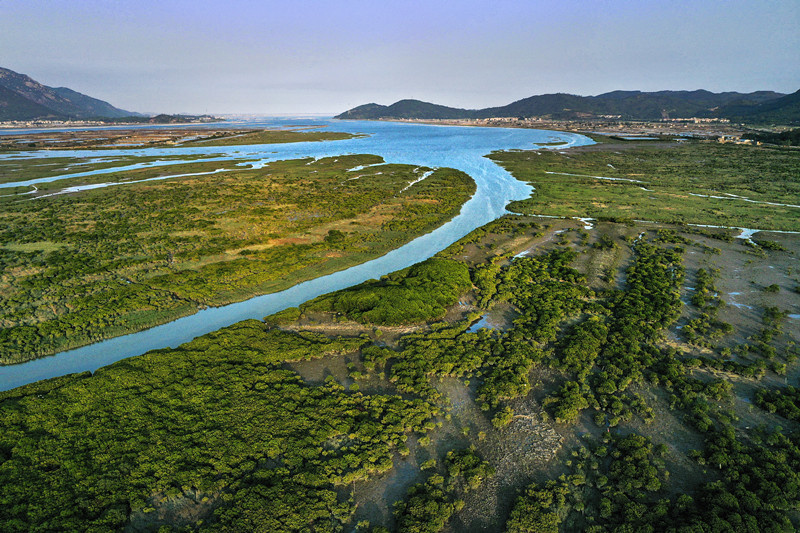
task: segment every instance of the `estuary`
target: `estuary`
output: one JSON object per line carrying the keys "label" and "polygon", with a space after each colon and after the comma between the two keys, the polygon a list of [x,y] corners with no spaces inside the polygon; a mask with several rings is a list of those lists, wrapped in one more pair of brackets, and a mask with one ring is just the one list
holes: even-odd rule
{"label": "estuary", "polygon": [[[485,128],[438,126],[385,122],[349,122],[304,119],[254,120],[246,123],[246,127],[268,127],[327,126],[329,130],[368,135],[344,140],[282,144],[235,146],[193,146],[169,148],[63,151],[56,150],[2,154],[0,158],[115,157],[129,156],[164,157],[157,165],[179,164],[178,155],[196,161],[247,162],[254,165],[288,159],[333,157],[350,154],[373,154],[383,157],[386,163],[401,163],[435,168],[449,167],[464,171],[476,181],[476,194],[463,206],[459,215],[435,230],[377,259],[299,284],[287,290],[256,297],[230,305],[208,308],[166,324],[29,362],[0,368],[0,390],[6,390],[40,380],[77,372],[91,371],[119,360],[159,348],[174,347],[201,335],[248,318],[260,318],[332,291],[352,286],[406,267],[430,257],[476,228],[506,213],[505,207],[510,201],[526,199],[533,189],[514,178],[505,170],[484,156],[496,150],[525,150],[555,142],[564,142],[558,148],[591,144],[590,138],[575,134],[525,129]],[[76,177],[75,172],[34,181],[41,183]],[[35,184],[16,182],[4,185],[10,187]],[[91,172],[97,174],[114,172],[111,168]]]}

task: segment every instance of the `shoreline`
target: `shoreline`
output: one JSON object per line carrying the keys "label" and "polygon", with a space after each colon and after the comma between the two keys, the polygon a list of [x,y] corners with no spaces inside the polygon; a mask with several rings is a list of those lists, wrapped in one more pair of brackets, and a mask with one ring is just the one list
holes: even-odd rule
{"label": "shoreline", "polygon": [[[735,124],[709,123],[708,126],[722,126],[714,129],[706,128],[688,129],[682,125],[698,126],[693,123],[669,123],[654,121],[626,121],[616,122],[584,120],[554,120],[508,119],[503,117],[484,119],[415,119],[393,118],[365,119],[336,119],[334,120],[351,121],[387,122],[418,124],[434,126],[481,127],[517,129],[530,129],[574,133],[585,135],[600,135],[609,136],[620,135],[643,136],[647,135],[670,136],[683,136],[697,138],[715,138],[723,135],[740,134],[756,130],[750,127]],[[662,129],[655,126],[667,126]],[[608,129],[613,126],[617,129]]]}
{"label": "shoreline", "polygon": [[[12,366],[153,328],[197,313],[205,309],[223,307],[244,302],[251,299],[284,291],[294,286],[375,260],[394,250],[438,229],[458,216],[463,206],[473,198],[477,190],[477,184],[474,178],[463,172],[452,171],[453,178],[445,178],[448,189],[452,193],[440,194],[435,197],[443,202],[436,217],[418,213],[419,223],[415,226],[399,227],[384,233],[383,237],[371,240],[369,247],[355,246],[351,249],[344,249],[337,255],[319,255],[299,268],[285,272],[281,277],[262,278],[253,283],[216,292],[206,299],[185,298],[183,305],[147,312],[141,321],[127,325],[115,324],[91,335],[78,335],[48,349],[15,352],[9,356],[7,351],[0,359],[0,366]],[[218,171],[151,178],[144,181],[220,173]],[[397,206],[407,206],[416,201],[418,194],[408,193],[408,200],[397,199]],[[263,272],[270,272],[269,262],[266,267],[261,267]],[[448,203],[448,194],[453,194],[453,202]],[[126,315],[136,314],[138,310],[132,309]],[[137,182],[122,182],[116,184],[125,185]],[[393,198],[397,197],[404,191],[400,190]],[[355,221],[359,216],[349,219]]]}
{"label": "shoreline", "polygon": [[[387,254],[324,276],[315,271],[313,279],[294,285],[289,289],[253,298],[228,306],[204,309],[183,318],[131,334],[87,345],[80,348],[0,368],[0,383],[4,389],[47,378],[75,372],[92,371],[121,359],[152,350],[181,344],[197,336],[248,318],[259,318],[325,293],[349,287],[367,280],[404,268],[429,257],[435,252],[445,248],[473,229],[507,212],[504,207],[510,200],[528,197],[531,187],[515,179],[506,171],[482,156],[498,149],[517,149],[535,142],[548,141],[541,132],[519,132],[513,135],[493,133],[488,129],[483,133],[464,131],[468,143],[463,146],[465,157],[453,157],[448,150],[419,151],[416,139],[420,137],[429,138],[424,132],[411,136],[406,128],[416,128],[420,126],[370,127],[369,122],[357,127],[339,126],[346,132],[353,129],[360,134],[368,134],[367,138],[350,139],[352,143],[358,143],[358,151],[380,154],[389,162],[432,167],[450,167],[468,174],[477,183],[477,191],[460,209],[427,233],[399,247],[392,246]],[[336,156],[348,151],[349,144],[330,143],[326,149],[304,145],[296,148],[289,145],[267,155],[270,160],[297,159],[312,153],[316,156]],[[572,143],[592,143],[588,138],[571,134],[561,134]],[[448,137],[432,136],[433,142],[449,148]],[[386,143],[398,142],[388,152]],[[331,120],[321,123],[329,125],[336,124]]]}
{"label": "shoreline", "polygon": [[[143,328],[131,328],[117,327],[107,335],[99,335],[97,339],[81,342],[70,343],[48,352],[36,355],[30,358],[7,362],[0,359],[0,368],[12,367],[55,356],[62,353],[83,348],[103,342],[150,330],[157,327],[166,325],[182,318],[189,317],[205,310],[221,309],[228,306],[242,303],[255,298],[272,295],[286,291],[295,286],[335,274],[380,258],[420,237],[427,235],[451,221],[460,213],[456,212],[449,217],[440,221],[437,225],[419,233],[412,234],[398,245],[382,248],[372,253],[354,253],[350,257],[340,258],[305,267],[294,276],[268,282],[260,286],[269,287],[266,291],[256,290],[233,291],[228,297],[222,297],[211,305],[191,301],[191,307],[178,308],[175,313],[163,313],[153,324]],[[314,269],[313,274],[301,271]]]}
{"label": "shoreline", "polygon": [[0,136],[4,130],[41,130],[55,131],[61,129],[71,129],[75,128],[88,129],[118,128],[123,127],[173,127],[212,125],[224,122],[224,119],[216,122],[188,122],[166,123],[124,123],[126,122],[116,123],[80,122],[68,122],[53,124],[18,124],[0,123]]}

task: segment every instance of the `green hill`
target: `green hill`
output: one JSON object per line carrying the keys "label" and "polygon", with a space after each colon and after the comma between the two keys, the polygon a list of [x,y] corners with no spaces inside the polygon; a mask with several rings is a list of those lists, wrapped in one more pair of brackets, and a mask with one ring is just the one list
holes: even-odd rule
{"label": "green hill", "polygon": [[782,97],[753,105],[743,104],[734,104],[721,109],[720,113],[724,116],[743,122],[760,123],[800,124],[800,89],[799,91]]}
{"label": "green hill", "polygon": [[65,87],[54,88],[46,86],[25,75],[0,67],[0,120],[28,120],[45,118],[52,119],[75,119],[118,118],[139,115],[135,113],[117,108],[106,102],[83,94]]}
{"label": "green hill", "polygon": [[0,120],[26,120],[56,115],[53,111],[42,105],[28,99],[5,87],[0,86]]}
{"label": "green hill", "polygon": [[369,119],[392,118],[419,119],[447,119],[472,118],[476,116],[476,112],[464,109],[453,108],[411,99],[405,99],[388,106],[372,103],[356,107],[337,116],[336,118],[347,119]]}
{"label": "green hill", "polygon": [[799,119],[797,97],[769,91],[758,91],[750,93],[727,92],[715,93],[704,90],[689,91],[664,91],[652,92],[630,91],[615,91],[595,96],[581,96],[561,93],[532,96],[504,106],[470,110],[442,106],[417,100],[402,100],[388,106],[371,103],[354,108],[335,117],[342,119],[460,119],[502,117],[545,117],[555,119],[596,118],[609,116],[632,120],[657,120],[663,118],[679,118],[700,117],[791,122]]}

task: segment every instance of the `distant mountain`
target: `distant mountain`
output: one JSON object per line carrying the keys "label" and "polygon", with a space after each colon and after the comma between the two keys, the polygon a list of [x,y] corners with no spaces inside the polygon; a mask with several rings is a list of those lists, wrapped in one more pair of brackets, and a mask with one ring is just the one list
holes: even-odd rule
{"label": "distant mountain", "polygon": [[468,110],[448,107],[416,100],[400,100],[389,106],[372,103],[363,105],[344,112],[333,118],[342,119],[371,120],[385,118],[428,119],[448,119],[475,118],[477,111]]}
{"label": "distant mountain", "polygon": [[53,88],[54,92],[80,109],[89,116],[98,117],[116,118],[139,115],[139,114],[117,108],[107,102],[83,94],[65,87]]}
{"label": "distant mountain", "polygon": [[417,100],[406,99],[397,102],[389,106],[385,106],[373,103],[360,106],[343,113],[335,118],[350,119],[375,119],[388,117],[412,119],[416,118],[437,119],[452,119],[472,117],[475,112],[463,109],[452,108],[445,106],[424,102]]}
{"label": "distant mountain", "polygon": [[209,123],[222,121],[224,119],[210,115],[180,115],[161,114],[153,116],[147,116],[123,117],[114,121],[119,122],[134,124],[174,124],[197,123]]}
{"label": "distant mountain", "polygon": [[56,113],[44,106],[28,99],[5,87],[0,86],[0,121],[17,120],[26,120],[36,118],[57,118]]}
{"label": "distant mountain", "polygon": [[780,132],[748,132],[741,137],[767,143],[788,146],[800,146],[800,127]]}
{"label": "distant mountain", "polygon": [[759,91],[745,94],[734,92],[713,93],[705,90],[691,91],[666,91],[652,92],[630,91],[615,91],[595,96],[581,96],[561,93],[532,96],[504,106],[475,110],[469,110],[447,107],[415,100],[402,100],[389,106],[374,104],[363,105],[347,111],[336,117],[343,119],[370,119],[393,118],[418,119],[459,119],[501,117],[545,117],[555,119],[569,119],[608,116],[618,116],[624,119],[654,120],[662,118],[714,117],[725,118],[735,116],[726,110],[734,109],[742,116],[746,116],[745,111],[751,112],[772,111],[776,102],[792,96],[770,91]]}
{"label": "distant mountain", "polygon": [[140,115],[139,114],[117,108],[104,101],[93,98],[65,87],[54,88],[46,86],[25,75],[0,67],[0,120],[28,120],[40,118],[61,119],[78,119],[117,118]]}
{"label": "distant mountain", "polygon": [[763,123],[800,124],[800,89],[797,92],[764,102],[753,104],[736,102],[722,108],[718,111],[724,116],[744,122]]}

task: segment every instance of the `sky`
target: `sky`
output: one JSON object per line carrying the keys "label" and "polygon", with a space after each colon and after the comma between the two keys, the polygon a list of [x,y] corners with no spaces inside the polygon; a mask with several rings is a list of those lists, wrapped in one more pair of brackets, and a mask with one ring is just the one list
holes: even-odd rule
{"label": "sky", "polygon": [[455,107],[478,108],[503,105],[531,95],[558,92],[592,96],[613,90],[686,90],[737,91],[772,90],[787,93],[800,89],[800,0],[561,0],[395,0],[387,3],[380,0],[234,0],[218,1],[196,0],[0,0],[0,66],[28,75],[47,86],[66,86],[128,110],[140,112],[242,114],[319,113],[334,114],[367,102],[390,104],[402,98],[414,98]]}

